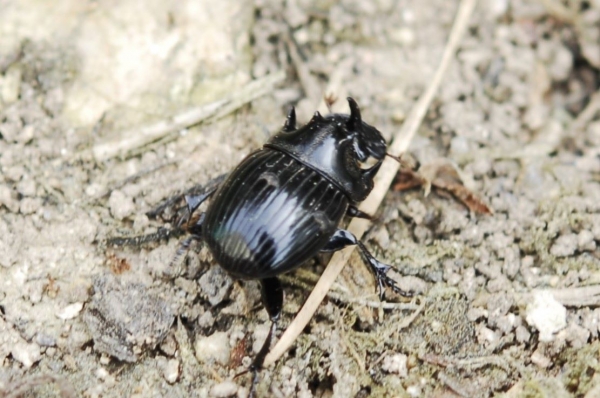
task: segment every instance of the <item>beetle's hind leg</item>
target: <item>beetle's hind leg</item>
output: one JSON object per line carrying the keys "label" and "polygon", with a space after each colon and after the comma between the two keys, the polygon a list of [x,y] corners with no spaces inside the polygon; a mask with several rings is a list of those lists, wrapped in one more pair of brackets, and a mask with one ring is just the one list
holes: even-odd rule
{"label": "beetle's hind leg", "polygon": [[393,279],[388,276],[387,273],[392,267],[377,260],[367,249],[361,241],[356,238],[353,234],[346,230],[338,228],[330,240],[322,251],[325,252],[332,252],[340,250],[351,245],[357,245],[364,259],[367,262],[374,274],[377,282],[380,299],[384,299],[384,288],[389,287],[395,292],[405,297],[411,297],[413,293],[402,290]]}
{"label": "beetle's hind leg", "polygon": [[250,398],[254,397],[256,387],[258,380],[259,372],[262,368],[265,358],[269,351],[274,336],[277,329],[277,324],[281,315],[283,304],[283,289],[280,281],[276,277],[261,279],[261,295],[263,304],[269,315],[271,322],[271,326],[267,337],[260,350],[247,370],[237,375],[237,377],[248,372],[252,372],[252,381],[249,396]]}

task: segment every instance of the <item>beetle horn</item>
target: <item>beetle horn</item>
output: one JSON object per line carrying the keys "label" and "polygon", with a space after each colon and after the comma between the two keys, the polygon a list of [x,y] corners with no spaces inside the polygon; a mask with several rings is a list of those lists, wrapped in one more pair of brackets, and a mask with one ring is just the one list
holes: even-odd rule
{"label": "beetle horn", "polygon": [[296,117],[295,108],[293,107],[292,106],[288,113],[286,120],[283,127],[283,131],[290,132],[296,130]]}
{"label": "beetle horn", "polygon": [[310,122],[320,122],[324,121],[324,119],[322,115],[321,115],[319,111],[316,111],[313,116],[313,117]]}
{"label": "beetle horn", "polygon": [[365,178],[371,179],[371,181],[378,172],[382,164],[382,160],[379,160],[375,165],[370,168],[362,170],[362,176]]}
{"label": "beetle horn", "polygon": [[353,98],[349,97],[348,96],[347,100],[349,104],[350,110],[351,111],[350,116],[346,124],[348,128],[352,130],[359,126],[362,122],[360,110],[357,103],[356,102]]}

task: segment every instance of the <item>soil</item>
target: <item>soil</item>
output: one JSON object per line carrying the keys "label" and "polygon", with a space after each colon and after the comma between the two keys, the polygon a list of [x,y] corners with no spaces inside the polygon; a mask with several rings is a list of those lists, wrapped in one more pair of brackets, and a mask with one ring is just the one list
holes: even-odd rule
{"label": "soil", "polygon": [[[327,94],[334,97],[333,112],[347,112],[346,96],[356,98],[365,119],[389,138],[398,130],[438,66],[458,5],[457,1],[254,0],[196,1],[52,2],[0,0],[0,371],[0,395],[11,397],[246,397],[251,377],[233,377],[247,368],[269,330],[268,316],[262,307],[257,283],[232,281],[198,244],[186,256],[173,261],[183,235],[121,247],[106,243],[110,237],[143,235],[175,228],[178,201],[155,216],[146,214],[163,200],[226,173],[282,126],[289,107],[295,106],[299,120],[306,123]],[[380,306],[373,281],[355,276],[361,260],[352,261],[293,348],[276,365],[261,372],[257,396],[289,397],[485,396],[597,396],[600,392],[600,8],[599,0],[481,0],[436,97],[407,154],[425,171],[440,164],[451,165],[465,189],[491,208],[492,214],[477,214],[443,188],[390,190],[364,240],[376,257],[398,268],[400,279],[418,294],[411,300],[389,293]],[[283,277],[285,293],[283,328],[293,319],[324,267],[321,260]],[[217,110],[188,123],[179,123],[176,114],[215,106]],[[361,297],[349,294],[348,283],[360,286]],[[165,124],[172,126],[156,136],[148,133]]]}

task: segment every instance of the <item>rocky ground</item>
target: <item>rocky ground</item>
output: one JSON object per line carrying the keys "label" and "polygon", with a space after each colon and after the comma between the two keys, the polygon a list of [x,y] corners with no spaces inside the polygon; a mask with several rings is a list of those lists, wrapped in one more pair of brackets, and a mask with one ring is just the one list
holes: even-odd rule
{"label": "rocky ground", "polygon": [[[162,1],[54,2],[0,0],[0,361],[0,395],[11,397],[246,397],[250,377],[232,378],[246,368],[269,330],[256,282],[234,282],[214,264],[207,250],[197,247],[181,263],[171,264],[181,236],[127,248],[105,244],[108,237],[147,234],[173,227],[173,206],[148,214],[161,201],[228,171],[280,127],[290,106],[295,104],[299,120],[307,121],[327,93],[341,99],[351,94],[361,106],[363,118],[389,137],[398,130],[438,66],[459,3],[455,1],[258,0],[254,2],[185,0],[171,4]],[[407,155],[418,161],[423,175],[450,169],[492,214],[470,210],[456,195],[434,184],[430,194],[398,184],[389,192],[364,240],[377,257],[396,266],[417,295],[411,301],[389,293],[381,306],[371,279],[358,277],[361,261],[352,261],[295,345],[276,365],[261,372],[258,396],[296,397],[437,396],[598,396],[600,389],[600,6],[599,0],[480,0],[458,52]],[[288,325],[324,268],[318,261],[284,278],[286,299],[282,327]],[[344,100],[335,102],[333,110],[347,112]],[[349,295],[349,286],[360,286],[361,296]]]}

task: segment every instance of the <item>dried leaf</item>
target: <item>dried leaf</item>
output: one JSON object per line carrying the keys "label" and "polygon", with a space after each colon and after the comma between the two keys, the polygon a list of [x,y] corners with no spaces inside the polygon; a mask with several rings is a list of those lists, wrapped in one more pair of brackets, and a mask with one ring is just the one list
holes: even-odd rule
{"label": "dried leaf", "polygon": [[475,194],[464,185],[459,169],[454,163],[447,159],[440,158],[423,165],[418,171],[406,170],[401,170],[396,177],[394,188],[395,192],[422,186],[425,191],[426,197],[432,187],[449,193],[461,202],[471,211],[482,214],[493,214],[492,210]]}
{"label": "dried leaf", "polygon": [[440,179],[437,179],[432,183],[435,188],[444,190],[452,194],[457,199],[460,201],[471,211],[482,214],[493,214],[492,210],[477,196],[463,185],[456,183],[448,183]]}
{"label": "dried leaf", "polygon": [[401,191],[410,189],[421,186],[425,183],[423,179],[417,172],[410,170],[400,170],[396,177],[393,188],[394,191]]}

